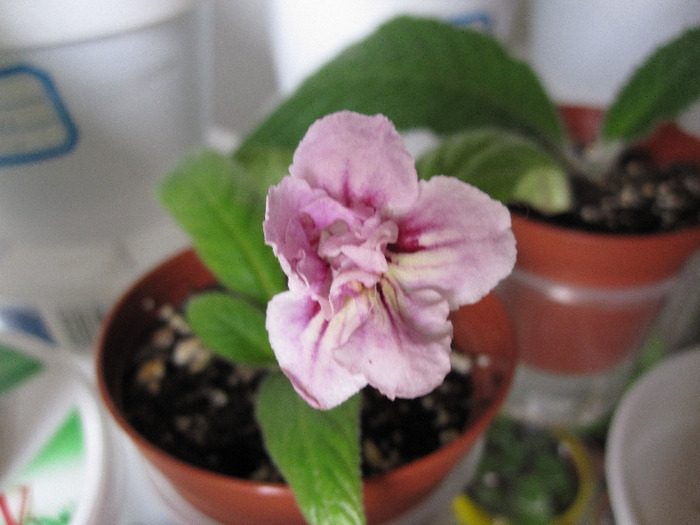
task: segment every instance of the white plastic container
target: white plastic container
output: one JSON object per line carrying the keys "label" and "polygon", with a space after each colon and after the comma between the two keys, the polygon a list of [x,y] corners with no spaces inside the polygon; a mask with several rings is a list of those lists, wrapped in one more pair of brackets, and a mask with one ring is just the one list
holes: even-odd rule
{"label": "white plastic container", "polygon": [[0,345],[0,523],[26,523],[29,518],[73,525],[98,525],[118,522],[124,491],[123,480],[105,419],[99,406],[94,388],[86,375],[71,355],[33,339],[3,336]]}
{"label": "white plastic container", "polygon": [[56,245],[118,238],[137,232],[163,216],[154,198],[154,183],[184,151],[202,142],[207,125],[205,44],[196,0],[106,0],[78,1],[7,0],[0,3],[0,243],[36,243]]}
{"label": "white plastic container", "polygon": [[197,0],[53,0],[5,0],[0,3],[0,322],[6,323],[5,313],[32,310],[50,326],[52,337],[65,346],[91,347],[91,336],[101,314],[124,284],[144,267],[180,246],[182,239],[172,234],[173,222],[156,200],[155,183],[188,151],[204,143],[209,124],[208,106],[209,62],[207,22],[209,3]]}
{"label": "white plastic container", "polygon": [[700,523],[700,507],[697,502],[700,491],[700,448],[697,443],[700,429],[700,346],[680,351],[666,358],[640,378],[625,395],[614,414],[608,434],[605,467],[608,489],[616,523],[620,525],[647,525],[671,522],[675,525],[688,525]]}
{"label": "white plastic container", "polygon": [[515,4],[512,0],[289,0],[269,0],[269,28],[274,61],[281,93],[289,93],[306,77],[344,48],[368,35],[382,23],[395,16],[402,14],[431,17],[449,21],[457,25],[481,29],[507,42],[512,33]]}

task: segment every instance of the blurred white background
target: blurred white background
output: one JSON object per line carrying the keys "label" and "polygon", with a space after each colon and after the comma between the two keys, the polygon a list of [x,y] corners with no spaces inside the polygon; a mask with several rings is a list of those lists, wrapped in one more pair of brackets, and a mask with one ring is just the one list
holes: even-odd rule
{"label": "blurred white background", "polygon": [[[571,93],[569,102],[600,104],[607,101],[636,64],[644,58],[655,46],[677,34],[681,28],[700,24],[700,2],[683,0],[660,2],[653,0],[597,0],[590,2],[575,0],[504,0],[503,4],[512,4],[512,22],[507,44],[517,53],[529,56],[553,96],[563,99],[563,93]],[[278,87],[269,29],[268,11],[274,7],[276,0],[213,0],[214,71],[213,76],[213,123],[244,135],[274,103]],[[315,0],[283,0],[287,11],[293,11],[288,6],[310,4]],[[423,5],[438,4],[441,0],[424,0]],[[411,0],[403,0],[404,5],[412,5]],[[489,2],[497,5],[500,0]],[[696,113],[692,120],[699,120]],[[381,0],[390,3],[395,0]]]}
{"label": "blurred white background", "polygon": [[213,59],[213,77],[212,116],[215,124],[243,134],[251,128],[270,106],[274,99],[276,87],[272,57],[270,50],[266,16],[267,0],[250,1],[246,0],[214,0],[212,19]]}
{"label": "blurred white background", "polygon": [[[253,2],[246,0],[212,0],[213,78],[212,112],[214,125],[235,131],[238,135],[245,134],[276,103],[280,86],[276,74],[270,35],[270,25],[268,16],[275,4],[275,0],[260,0]],[[491,0],[492,4],[513,4],[512,42],[514,46],[521,46],[525,36],[525,0]],[[301,0],[284,0],[283,4],[308,4],[313,2]],[[421,1],[424,5],[459,2]],[[401,4],[394,0],[383,0],[388,4]],[[473,2],[467,0],[463,3],[468,5]],[[286,6],[287,13],[293,10]],[[410,6],[410,1],[402,3]],[[349,6],[353,2],[344,2]]]}

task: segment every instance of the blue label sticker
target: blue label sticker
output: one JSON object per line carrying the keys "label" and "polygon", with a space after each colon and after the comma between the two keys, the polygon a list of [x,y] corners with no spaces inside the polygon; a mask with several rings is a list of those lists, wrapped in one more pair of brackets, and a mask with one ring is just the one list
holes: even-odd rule
{"label": "blue label sticker", "polygon": [[47,342],[51,343],[55,342],[47,325],[40,312],[29,306],[9,305],[0,305],[0,333],[5,331],[23,333],[37,337]]}
{"label": "blue label sticker", "polygon": [[28,65],[17,65],[0,69],[0,166],[34,162],[65,154],[74,148],[78,139],[77,128],[60,98],[52,80],[48,74]]}
{"label": "blue label sticker", "polygon": [[491,33],[493,28],[493,23],[491,17],[488,12],[480,11],[466,13],[465,14],[451,17],[449,20],[450,23],[458,27],[479,30],[483,31],[487,33]]}

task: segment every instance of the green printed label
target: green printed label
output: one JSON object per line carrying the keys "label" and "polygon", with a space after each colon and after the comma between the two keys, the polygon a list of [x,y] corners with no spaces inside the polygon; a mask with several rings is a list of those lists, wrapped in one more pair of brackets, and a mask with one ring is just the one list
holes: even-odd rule
{"label": "green printed label", "polygon": [[9,347],[0,345],[0,394],[5,393],[35,374],[43,370],[43,366],[41,362],[16,351]]}
{"label": "green printed label", "polygon": [[7,489],[0,493],[0,525],[67,525],[70,521],[80,498],[85,458],[85,445],[82,425],[78,411],[73,409],[57,431],[34,458],[28,464]]}

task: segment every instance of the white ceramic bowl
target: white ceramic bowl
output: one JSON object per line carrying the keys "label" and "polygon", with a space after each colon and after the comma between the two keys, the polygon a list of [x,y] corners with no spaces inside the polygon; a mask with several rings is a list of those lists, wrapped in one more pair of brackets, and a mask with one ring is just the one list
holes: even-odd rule
{"label": "white ceramic bowl", "polygon": [[617,525],[640,525],[666,523],[677,525],[700,523],[700,420],[700,346],[670,356],[640,378],[626,394],[615,412],[609,432],[605,467],[612,507]]}

